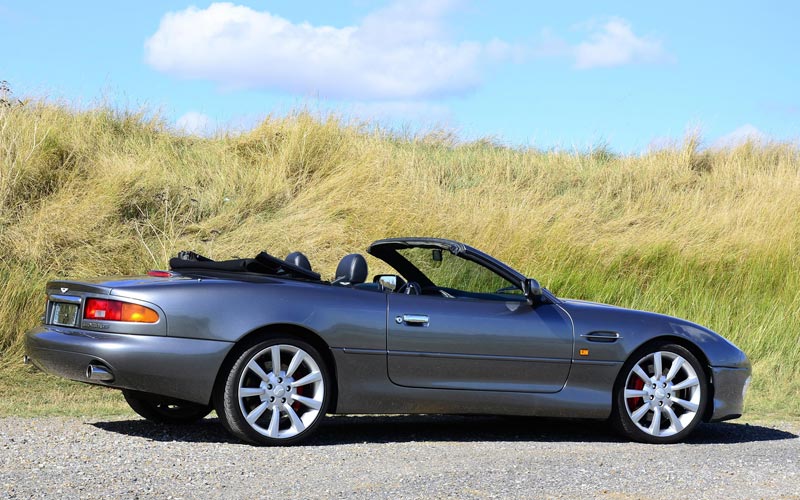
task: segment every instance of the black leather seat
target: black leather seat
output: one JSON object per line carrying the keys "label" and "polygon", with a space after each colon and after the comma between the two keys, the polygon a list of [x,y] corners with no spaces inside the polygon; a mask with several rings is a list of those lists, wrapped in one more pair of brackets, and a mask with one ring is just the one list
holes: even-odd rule
{"label": "black leather seat", "polygon": [[285,261],[288,263],[309,271],[313,271],[312,267],[309,260],[303,253],[299,252],[292,252],[286,257]]}
{"label": "black leather seat", "polygon": [[361,254],[350,254],[343,257],[337,267],[333,283],[343,285],[354,285],[364,283],[368,275],[368,269],[366,260]]}

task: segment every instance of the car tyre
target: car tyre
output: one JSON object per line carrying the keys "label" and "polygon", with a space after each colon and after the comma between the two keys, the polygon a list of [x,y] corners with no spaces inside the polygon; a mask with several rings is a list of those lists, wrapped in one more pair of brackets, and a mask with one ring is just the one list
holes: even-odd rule
{"label": "car tyre", "polygon": [[316,348],[304,341],[290,337],[280,337],[262,341],[242,351],[227,372],[222,374],[224,378],[215,393],[214,406],[223,424],[230,433],[244,441],[260,445],[291,445],[305,439],[312,434],[326,413],[331,395],[331,380],[328,368],[323,358]]}
{"label": "car tyre", "polygon": [[635,441],[656,444],[665,444],[678,442],[686,438],[702,420],[709,393],[709,386],[705,371],[695,355],[683,346],[667,342],[657,342],[645,346],[633,353],[623,366],[614,388],[614,403],[610,422],[621,434]]}
{"label": "car tyre", "polygon": [[186,401],[161,397],[156,395],[127,390],[122,390],[123,395],[127,403],[136,413],[144,418],[153,422],[167,424],[185,424],[194,422],[202,419],[210,413],[212,409],[210,405],[203,405]]}

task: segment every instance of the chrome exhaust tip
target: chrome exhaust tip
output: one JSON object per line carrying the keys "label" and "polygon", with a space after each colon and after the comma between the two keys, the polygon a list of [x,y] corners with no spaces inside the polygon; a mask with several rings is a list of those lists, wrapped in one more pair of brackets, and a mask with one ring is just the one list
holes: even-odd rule
{"label": "chrome exhaust tip", "polygon": [[95,363],[90,363],[86,369],[86,378],[95,381],[99,381],[110,382],[114,380],[114,377],[111,371],[108,367]]}

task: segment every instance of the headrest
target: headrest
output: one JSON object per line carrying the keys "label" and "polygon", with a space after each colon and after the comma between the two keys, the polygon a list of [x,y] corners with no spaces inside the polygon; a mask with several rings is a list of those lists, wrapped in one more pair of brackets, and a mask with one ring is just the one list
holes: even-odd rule
{"label": "headrest", "polygon": [[359,254],[350,254],[343,257],[337,267],[334,281],[337,283],[357,284],[365,282],[368,272],[367,262],[363,256]]}
{"label": "headrest", "polygon": [[312,267],[309,260],[303,253],[299,252],[292,252],[286,257],[285,261],[298,267],[309,271],[313,271]]}

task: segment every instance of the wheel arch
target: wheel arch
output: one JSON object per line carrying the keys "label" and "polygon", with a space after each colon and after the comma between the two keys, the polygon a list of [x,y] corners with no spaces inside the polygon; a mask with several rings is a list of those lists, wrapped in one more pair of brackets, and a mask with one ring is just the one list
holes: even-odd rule
{"label": "wheel arch", "polygon": [[[687,349],[697,358],[701,365],[708,381],[708,395],[705,408],[703,408],[702,421],[708,422],[713,414],[714,404],[714,383],[709,359],[699,346],[686,338],[674,335],[665,334],[647,340],[633,349],[623,363],[627,363],[630,358],[636,355],[642,350],[656,343],[667,342],[679,345]],[[621,369],[614,384],[614,388],[615,394],[618,389],[622,378],[625,375]]]}
{"label": "wheel arch", "polygon": [[327,412],[335,413],[338,400],[338,381],[336,365],[331,349],[318,333],[300,325],[288,323],[275,323],[265,325],[251,331],[240,338],[226,356],[217,373],[211,399],[220,390],[225,379],[225,375],[238,358],[241,353],[254,345],[275,335],[289,335],[309,343],[320,353],[326,366],[330,372],[332,383],[330,389],[331,397]]}

